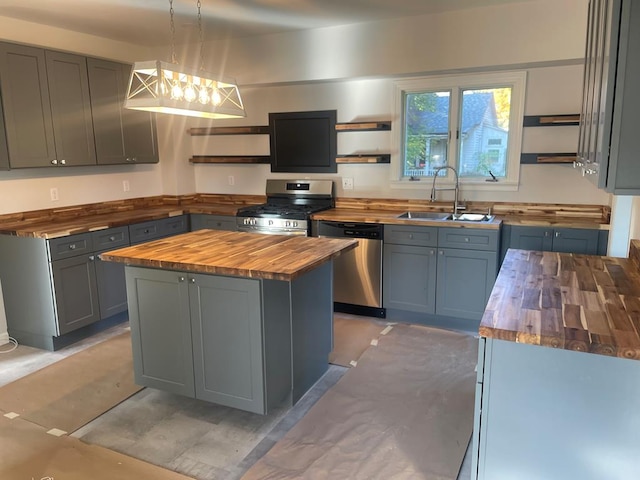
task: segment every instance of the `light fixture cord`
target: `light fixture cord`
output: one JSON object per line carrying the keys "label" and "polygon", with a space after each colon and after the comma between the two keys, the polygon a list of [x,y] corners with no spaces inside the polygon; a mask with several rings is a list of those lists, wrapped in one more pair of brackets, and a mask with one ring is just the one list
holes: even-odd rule
{"label": "light fixture cord", "polygon": [[201,0],[197,0],[197,16],[199,33],[200,51],[199,53],[200,57],[200,70],[204,70],[204,52],[203,54],[204,46],[204,38],[202,25],[201,6]]}
{"label": "light fixture cord", "polygon": [[175,32],[174,17],[173,0],[169,0],[170,7],[169,11],[170,15],[170,20],[171,42],[171,62],[174,64],[178,64],[177,59],[175,51]]}

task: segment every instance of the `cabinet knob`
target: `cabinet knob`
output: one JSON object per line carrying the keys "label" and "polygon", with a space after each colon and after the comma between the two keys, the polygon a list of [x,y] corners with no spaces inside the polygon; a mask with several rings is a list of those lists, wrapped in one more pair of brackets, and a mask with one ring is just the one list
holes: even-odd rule
{"label": "cabinet knob", "polygon": [[74,250],[76,249],[76,245],[74,244],[70,244],[69,247],[70,250]]}
{"label": "cabinet knob", "polygon": [[544,234],[545,237],[549,237],[550,236],[550,232],[549,231],[545,231]]}
{"label": "cabinet knob", "polygon": [[183,282],[185,281],[185,277],[184,276],[180,276],[178,280],[180,281],[178,282]]}
{"label": "cabinet knob", "polygon": [[150,233],[150,230],[149,229],[145,229],[144,232],[146,234]]}
{"label": "cabinet knob", "polygon": [[555,237],[557,238],[561,236],[561,232],[557,231],[555,233]]}
{"label": "cabinet knob", "polygon": [[51,164],[56,165],[58,164],[58,160],[57,159],[53,159],[52,161],[51,159]]}
{"label": "cabinet knob", "polygon": [[137,157],[132,157],[132,162],[135,162],[133,163],[137,162]]}
{"label": "cabinet knob", "polygon": [[115,242],[115,236],[110,236],[109,239],[109,241],[113,242],[114,240]]}
{"label": "cabinet knob", "polygon": [[126,162],[131,162],[131,158],[130,157],[126,157]]}
{"label": "cabinet knob", "polygon": [[444,255],[444,251],[442,250],[440,250],[439,253],[439,255]]}
{"label": "cabinet knob", "polygon": [[194,278],[190,278],[190,283],[194,284],[196,283],[196,279]]}
{"label": "cabinet knob", "polygon": [[60,159],[60,164],[62,165],[66,165],[66,161],[67,160],[63,159],[61,161]]}
{"label": "cabinet knob", "polygon": [[95,261],[95,256],[93,255],[90,255],[88,258],[90,259],[88,260],[92,262]]}
{"label": "cabinet knob", "polygon": [[413,234],[409,234],[408,237],[409,239],[413,239]]}
{"label": "cabinet knob", "polygon": [[435,251],[434,250],[430,250],[429,254],[432,255],[436,254],[435,253]]}
{"label": "cabinet knob", "polygon": [[471,241],[470,240],[469,237],[465,237],[464,241],[467,242]]}

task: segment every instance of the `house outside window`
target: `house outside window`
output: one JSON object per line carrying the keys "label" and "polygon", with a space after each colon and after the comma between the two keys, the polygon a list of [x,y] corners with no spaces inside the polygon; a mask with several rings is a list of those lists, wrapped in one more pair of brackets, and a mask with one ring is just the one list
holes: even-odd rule
{"label": "house outside window", "polygon": [[[457,169],[461,182],[487,189],[487,179],[498,178],[498,183],[491,182],[491,188],[517,189],[519,174],[525,84],[526,72],[501,72],[499,73],[416,78],[396,82],[396,108],[398,117],[402,119],[402,126],[397,134],[398,159],[394,163],[394,179],[399,181],[427,179],[432,178],[436,167],[448,165]],[[448,171],[441,171],[440,176],[450,175]]]}

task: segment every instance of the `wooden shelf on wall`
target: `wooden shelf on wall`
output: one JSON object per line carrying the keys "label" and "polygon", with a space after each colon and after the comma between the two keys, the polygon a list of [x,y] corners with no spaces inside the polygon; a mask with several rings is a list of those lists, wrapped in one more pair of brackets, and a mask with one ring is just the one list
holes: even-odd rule
{"label": "wooden shelf on wall", "polygon": [[336,163],[341,164],[386,164],[390,163],[390,154],[379,154],[375,155],[359,154],[353,155],[338,155],[336,158]]}
{"label": "wooden shelf on wall", "polygon": [[192,128],[188,129],[188,133],[192,136],[219,135],[240,135],[263,134],[269,134],[270,132],[269,126],[234,126],[232,127],[218,127],[196,128]]}
{"label": "wooden shelf on wall", "polygon": [[250,156],[244,155],[225,156],[217,155],[200,155],[198,156],[194,156],[189,159],[190,163],[199,164],[269,164],[271,159],[269,155]]}
{"label": "wooden shelf on wall", "polygon": [[520,163],[523,164],[572,164],[577,158],[577,153],[522,153]]}
{"label": "wooden shelf on wall", "polygon": [[375,131],[391,131],[391,121],[380,121],[378,122],[372,121],[370,122],[357,122],[341,123],[337,123],[335,128],[337,132],[352,132]]}
{"label": "wooden shelf on wall", "polygon": [[560,115],[550,115],[528,116],[524,116],[523,123],[523,127],[534,127],[557,126],[577,126],[580,122],[580,114],[562,114]]}

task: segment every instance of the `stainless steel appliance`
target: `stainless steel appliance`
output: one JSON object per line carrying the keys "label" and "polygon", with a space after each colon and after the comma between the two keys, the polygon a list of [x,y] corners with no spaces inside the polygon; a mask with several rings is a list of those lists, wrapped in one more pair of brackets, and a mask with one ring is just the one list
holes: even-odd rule
{"label": "stainless steel appliance", "polygon": [[335,205],[333,180],[291,180],[267,179],[266,188],[267,202],[261,205],[249,206],[239,209],[236,216],[237,229],[241,231],[269,234],[292,235],[302,235],[306,236],[310,234],[310,215],[315,212],[330,208]]}
{"label": "stainless steel appliance", "polygon": [[382,280],[383,226],[377,224],[332,222],[318,221],[314,227],[314,233],[322,237],[357,238],[359,242],[358,246],[334,259],[334,310],[350,313],[386,318],[386,311],[382,306]]}

